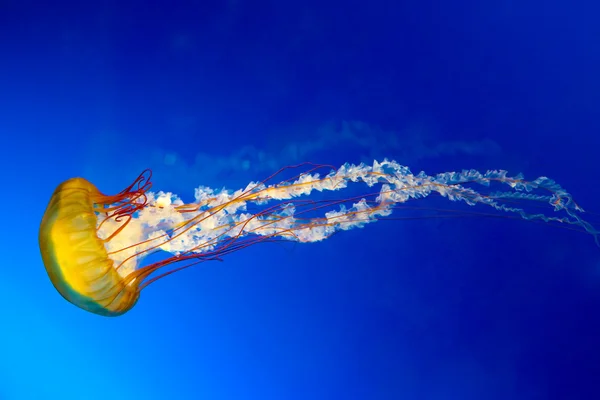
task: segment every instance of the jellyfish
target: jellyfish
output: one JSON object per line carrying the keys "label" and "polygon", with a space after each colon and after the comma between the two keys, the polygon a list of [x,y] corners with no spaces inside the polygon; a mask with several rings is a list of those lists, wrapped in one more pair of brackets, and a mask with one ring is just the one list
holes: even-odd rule
{"label": "jellyfish", "polygon": [[[234,191],[201,186],[195,189],[195,201],[187,204],[171,192],[151,192],[151,170],[144,171],[127,188],[115,195],[106,195],[85,178],[72,178],[60,184],[51,197],[40,226],[39,243],[44,266],[54,287],[68,301],[84,310],[103,316],[118,316],[132,310],[144,288],[163,277],[205,261],[220,260],[228,254],[258,243],[285,241],[304,243],[323,241],[337,233],[393,217],[394,211],[411,209],[409,203],[434,195],[470,206],[488,207],[489,212],[473,212],[481,216],[499,215],[539,222],[559,224],[593,235],[598,245],[598,231],[583,218],[584,211],[558,183],[544,176],[527,182],[522,175],[510,176],[505,170],[445,172],[435,175],[413,174],[408,167],[386,159],[369,165],[345,164],[338,168],[307,163],[285,167],[261,181],[251,182],[244,188]],[[156,262],[144,263],[145,257],[158,252],[167,255]],[[435,209],[437,218],[449,214],[464,215],[457,210]],[[338,190],[347,194],[335,197]]]}

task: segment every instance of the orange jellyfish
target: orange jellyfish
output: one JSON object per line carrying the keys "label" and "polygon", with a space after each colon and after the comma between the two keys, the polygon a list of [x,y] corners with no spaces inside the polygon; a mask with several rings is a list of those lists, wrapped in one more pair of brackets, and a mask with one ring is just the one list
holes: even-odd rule
{"label": "orange jellyfish", "polygon": [[[151,171],[145,171],[128,187],[117,195],[104,195],[90,182],[82,178],[70,179],[59,185],[53,194],[43,217],[39,233],[39,244],[44,265],[53,285],[66,300],[87,311],[106,316],[116,316],[126,313],[136,304],[143,289],[162,277],[204,261],[219,260],[227,254],[261,242],[278,241],[314,242],[324,240],[337,232],[360,227],[381,219],[390,219],[394,210],[421,209],[407,206],[407,202],[436,194],[447,199],[491,208],[490,213],[478,212],[469,214],[488,216],[510,216],[535,221],[565,224],[571,228],[593,234],[598,244],[598,231],[582,217],[583,211],[560,185],[544,176],[528,182],[520,175],[511,177],[503,170],[480,172],[473,170],[428,175],[423,172],[414,174],[406,167],[392,161],[384,160],[370,165],[344,165],[336,170],[330,166],[307,164],[285,167],[261,182],[252,182],[245,188],[235,191],[222,190],[218,191],[205,187],[196,188],[194,202],[186,204],[172,193],[151,192]],[[159,262],[144,265],[144,257],[159,251],[170,254]],[[436,209],[433,217],[464,215],[464,211]],[[343,190],[353,194],[329,199],[327,194]],[[272,184],[277,177],[291,172],[293,176]],[[352,186],[367,187],[354,194]]]}

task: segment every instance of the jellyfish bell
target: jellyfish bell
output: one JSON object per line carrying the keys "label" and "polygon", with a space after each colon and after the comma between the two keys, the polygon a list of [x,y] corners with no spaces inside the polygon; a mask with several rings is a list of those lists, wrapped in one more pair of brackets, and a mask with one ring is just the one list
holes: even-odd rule
{"label": "jellyfish bell", "polygon": [[[52,283],[60,294],[68,301],[83,309],[100,315],[113,316],[123,314],[133,307],[139,298],[138,282],[127,268],[117,269],[114,260],[109,256],[106,246],[107,239],[98,236],[98,213],[102,212],[115,220],[127,221],[131,214],[143,206],[144,193],[150,187],[148,178],[143,173],[131,186],[115,196],[105,196],[90,182],[82,178],[69,179],[58,186],[52,195],[42,220],[39,232],[39,244],[44,265]],[[120,232],[116,231],[115,236]]]}
{"label": "jellyfish bell", "polygon": [[[263,181],[249,183],[245,188],[234,191],[198,187],[195,192],[195,201],[187,204],[171,193],[149,193],[151,172],[146,170],[129,186],[116,195],[105,195],[90,182],[82,178],[70,179],[59,185],[52,196],[42,220],[39,233],[39,243],[44,265],[54,286],[65,299],[84,310],[104,316],[116,316],[124,314],[136,304],[143,289],[158,279],[204,261],[221,260],[223,256],[258,243],[276,241],[315,242],[324,240],[341,231],[362,227],[382,219],[404,219],[391,217],[394,211],[420,209],[405,204],[433,195],[471,206],[485,206],[496,214],[435,209],[433,214],[424,218],[469,215],[516,218],[539,222],[556,224],[591,234],[598,240],[599,231],[582,217],[583,211],[568,192],[555,182],[543,176],[528,182],[520,175],[512,177],[502,170],[481,172],[469,170],[428,175],[424,173],[412,174],[409,169],[392,161],[385,160],[371,165],[344,165],[338,168],[307,163],[283,168]],[[324,199],[319,194],[348,190],[351,185],[363,185],[358,194]],[[169,255],[156,262],[144,265],[144,258],[157,252],[165,252]],[[299,169],[300,173],[283,180],[282,173]]]}

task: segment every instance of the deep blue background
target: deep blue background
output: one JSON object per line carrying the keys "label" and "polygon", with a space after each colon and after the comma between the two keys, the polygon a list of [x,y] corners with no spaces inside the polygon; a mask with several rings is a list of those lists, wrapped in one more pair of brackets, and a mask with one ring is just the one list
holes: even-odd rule
{"label": "deep blue background", "polygon": [[599,212],[600,72],[600,6],[592,2],[516,1],[194,1],[50,2],[3,0],[0,4],[0,136],[3,224],[0,281],[0,399],[520,399],[599,399],[600,347],[600,251],[586,234],[513,220],[466,219],[383,222],[311,245],[255,247],[163,280],[146,290],[135,309],[121,318],[107,319],[86,313],[63,301],[47,279],[37,248],[37,227],[55,185],[72,176],[85,176],[107,193],[122,190],[144,167],[154,168],[156,189],[175,191],[190,201],[197,185],[237,188],[264,177],[283,165],[303,161],[338,164],[387,157],[428,173],[467,168],[502,168],[531,177],[547,174],[565,186],[585,209]]}

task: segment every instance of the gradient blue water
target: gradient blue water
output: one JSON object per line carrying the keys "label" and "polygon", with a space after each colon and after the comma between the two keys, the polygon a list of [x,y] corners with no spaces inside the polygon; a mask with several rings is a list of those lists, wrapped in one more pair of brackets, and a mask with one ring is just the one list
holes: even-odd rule
{"label": "gradient blue water", "polygon": [[3,224],[0,281],[0,399],[588,399],[599,397],[600,252],[589,235],[518,221],[479,219],[386,222],[342,234],[317,245],[255,247],[161,281],[147,290],[133,312],[110,320],[86,313],[65,302],[50,285],[37,250],[37,228],[51,191],[61,180],[85,175],[106,192],[120,191],[146,166],[155,169],[155,188],[175,191],[191,201],[196,185],[240,187],[286,164],[304,161],[339,164],[388,157],[428,173],[467,168],[502,168],[532,176],[549,175],[564,185],[587,210],[599,212],[598,166],[600,83],[598,6],[588,2],[430,2],[278,1],[178,2],[73,2],[49,6],[43,2],[7,0],[0,5],[0,136]]}

